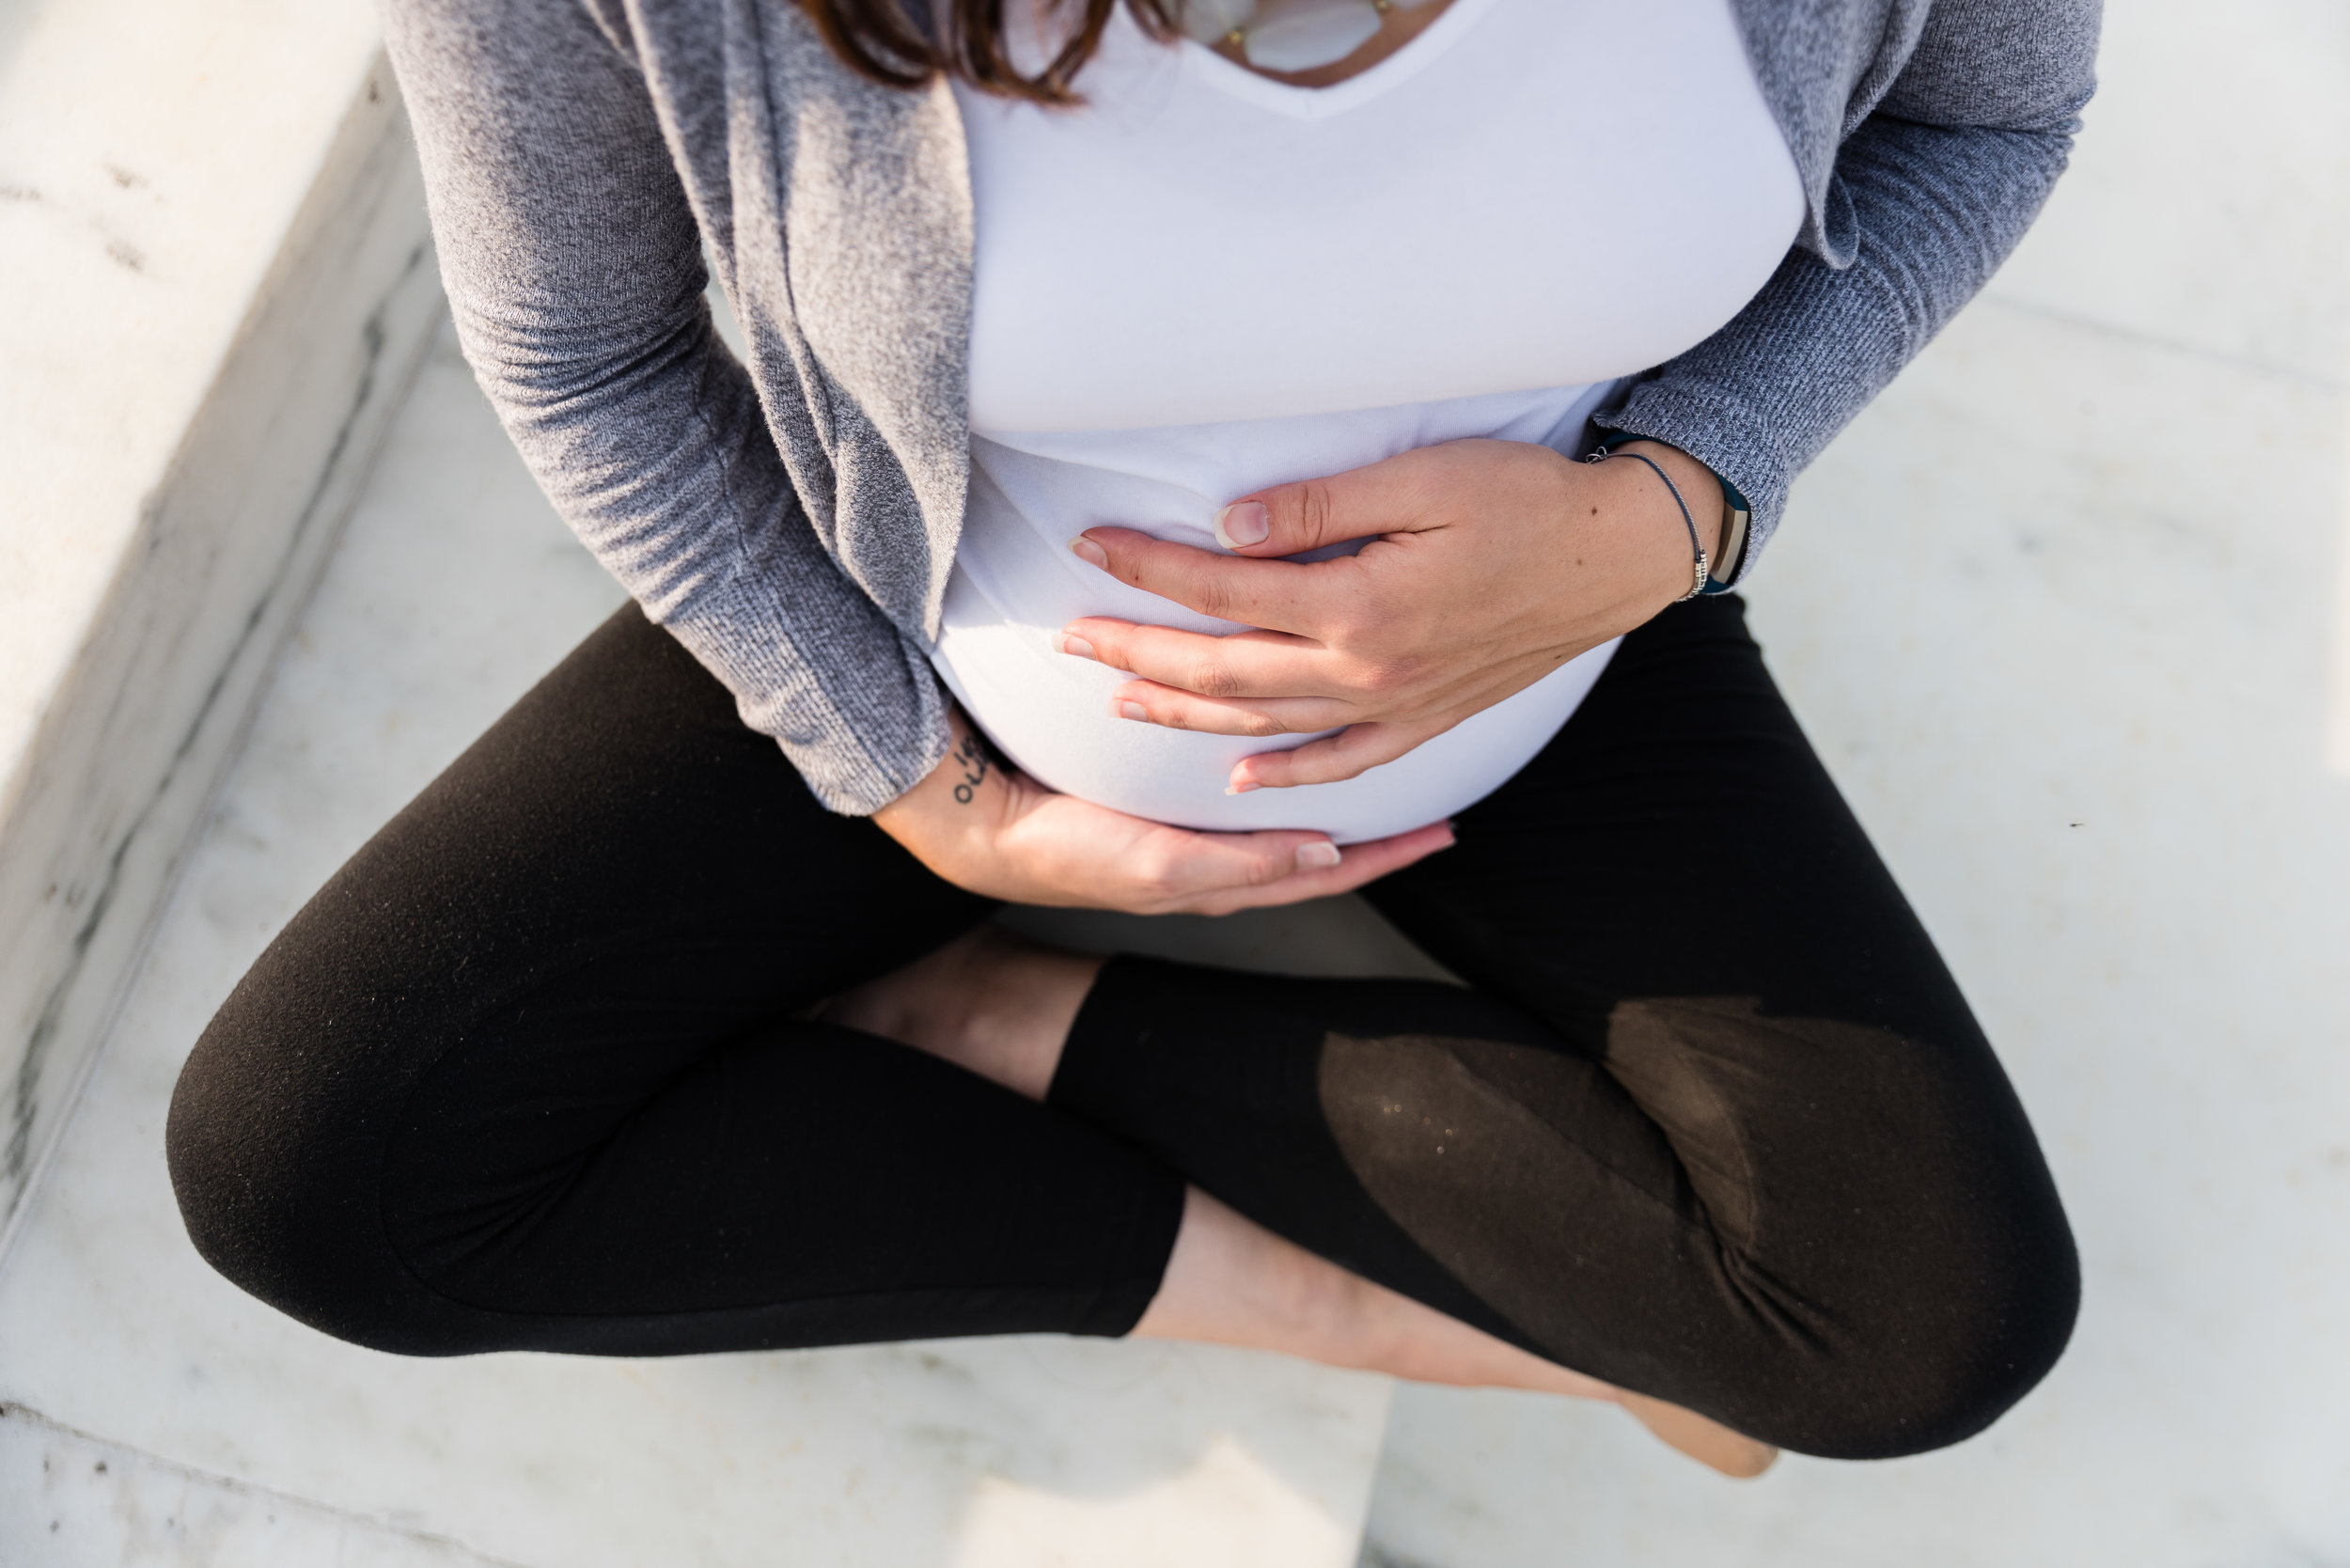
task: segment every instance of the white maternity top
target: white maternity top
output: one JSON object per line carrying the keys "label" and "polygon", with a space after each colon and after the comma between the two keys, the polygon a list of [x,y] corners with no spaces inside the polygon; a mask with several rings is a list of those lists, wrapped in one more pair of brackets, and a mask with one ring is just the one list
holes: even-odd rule
{"label": "white maternity top", "polygon": [[976,278],[969,355],[974,467],[969,506],[933,661],[965,710],[1015,763],[1047,786],[1139,816],[1201,828],[1309,827],[1348,842],[1402,831],[1457,812],[1510,777],[1555,733],[1596,679],[1614,645],[1595,650],[1402,758],[1342,783],[1226,795],[1230,768],[1247,752],[1302,743],[1198,735],[1109,716],[1120,672],[1055,651],[1059,627],[1087,614],[1219,633],[1240,629],[1122,585],[1071,555],[1066,541],[1089,525],[1117,525],[1214,550],[1213,515],[1229,500],[1272,483],[1339,473],[1424,445],[1480,435],[1580,449],[1590,413],[1622,377],[1682,353],[1729,321],[1770,276],[1795,238],[1804,206],[1794,164],[1757,86],[1726,0],[1459,0],[1398,54],[1337,86],[1307,90],[1266,80],[1196,44],[1151,41],[1119,7],[1100,52],[1077,81],[1088,105],[1058,111],[961,90],[976,208]]}

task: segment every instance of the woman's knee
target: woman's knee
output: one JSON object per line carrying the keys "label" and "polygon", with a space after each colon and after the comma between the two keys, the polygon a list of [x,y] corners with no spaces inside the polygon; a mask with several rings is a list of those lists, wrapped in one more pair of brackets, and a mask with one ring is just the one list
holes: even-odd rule
{"label": "woman's knee", "polygon": [[[1724,1248],[1726,1297],[1749,1303],[1747,1331],[1731,1338],[1762,1352],[1745,1375],[1747,1408],[1785,1423],[1776,1442],[1826,1457],[1889,1458],[1954,1444],[1986,1429],[2044,1377],[2069,1341],[2080,1297],[2077,1256],[2058,1193],[2026,1114],[1989,1047],[1964,1011],[1942,1019],[1934,1037],[1915,1038],[1880,1026],[1700,1003],[1621,1009],[1610,1045],[1640,1044],[1610,1058],[1670,1130],[1700,1206]],[[1735,1102],[1744,1113],[1724,1118],[1716,1107]]]}
{"label": "woman's knee", "polygon": [[330,1335],[375,1349],[432,1354],[431,1301],[384,1245],[375,1174],[380,1147],[366,1108],[370,1093],[332,1034],[274,1027],[234,996],[192,1051],[176,1087],[165,1127],[165,1158],[183,1222],[199,1255],[229,1281],[272,1307]]}
{"label": "woman's knee", "polygon": [[1877,1360],[1898,1397],[1888,1402],[1872,1435],[1877,1454],[1889,1457],[1947,1446],[1986,1430],[2048,1375],[2068,1344],[2077,1318],[2081,1287],[2077,1251],[2060,1197],[2020,1105],[2002,1092],[1992,1106],[1944,1135],[1951,1152],[1917,1161],[1916,1189],[1903,1207],[1916,1236],[1886,1258],[1893,1278],[1882,1294],[1884,1307],[1864,1316]]}
{"label": "woman's knee", "polygon": [[1841,1305],[1839,1332],[1790,1402],[1789,1413],[1798,1428],[1782,1445],[1825,1457],[1873,1459],[1902,1457],[1949,1446],[1977,1435],[2001,1418],[2046,1376],[2066,1348],[2077,1317],[2080,1290],[2077,1258],[2061,1213],[2052,1203],[2036,1212],[2004,1216],[2005,1244],[1991,1257],[1977,1250],[1960,1269],[1940,1277],[1890,1282],[1880,1293]]}

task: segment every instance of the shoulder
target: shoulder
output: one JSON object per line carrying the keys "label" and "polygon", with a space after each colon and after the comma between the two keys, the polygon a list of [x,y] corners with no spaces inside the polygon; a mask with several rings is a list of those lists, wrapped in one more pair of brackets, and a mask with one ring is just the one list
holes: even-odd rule
{"label": "shoulder", "polygon": [[1733,7],[1760,85],[1807,173],[1825,166],[1842,141],[1881,107],[1897,117],[1947,126],[2066,131],[2092,91],[2102,0],[1733,0]]}

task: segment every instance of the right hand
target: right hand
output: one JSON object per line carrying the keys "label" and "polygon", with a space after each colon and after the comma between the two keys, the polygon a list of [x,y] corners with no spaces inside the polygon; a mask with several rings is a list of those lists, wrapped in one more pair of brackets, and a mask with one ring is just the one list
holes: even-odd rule
{"label": "right hand", "polygon": [[1350,890],[1452,844],[1452,830],[1442,823],[1340,850],[1324,834],[1303,831],[1198,832],[1136,818],[1044,789],[997,759],[961,712],[955,711],[948,757],[917,785],[873,815],[875,823],[940,877],[977,894],[1031,905],[1096,908],[1140,914],[1222,914],[1319,898]]}

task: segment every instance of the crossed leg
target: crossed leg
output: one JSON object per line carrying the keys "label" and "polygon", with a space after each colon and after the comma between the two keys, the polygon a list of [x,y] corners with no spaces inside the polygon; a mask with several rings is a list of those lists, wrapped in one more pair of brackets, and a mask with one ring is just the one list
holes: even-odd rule
{"label": "crossed leg", "polygon": [[[1770,686],[1733,604],[1684,605],[1628,640],[1581,713],[1521,776],[1461,817],[1461,845],[1372,886],[1386,916],[1472,986],[1291,980],[1123,960],[1005,959],[998,980],[1052,1016],[1001,1063],[907,1050],[904,1020],[806,1016],[963,938],[991,908],[928,874],[870,823],[827,815],[691,657],[632,611],[613,619],[335,876],[236,988],[183,1071],[166,1135],[173,1181],[198,1250],[246,1290],[330,1334],[408,1355],[526,1349],[643,1356],[999,1332],[1171,1332],[1253,1343],[1309,1325],[1325,1357],[1420,1375],[1657,1400],[1758,1442],[1853,1458],[1915,1451],[1979,1431],[2040,1377],[2064,1343],[2076,1291],[2069,1235],[2020,1108],[1937,959]],[[1028,961],[1063,964],[1062,980],[1011,983]]]}
{"label": "crossed leg", "polygon": [[[1770,1467],[1778,1450],[1676,1405],[1616,1388],[1520,1348],[1321,1258],[1192,1186],[1159,1289],[1131,1332],[1134,1336],[1218,1343],[1292,1355],[1329,1365],[1452,1386],[1505,1388],[1620,1403],[1664,1441],[1729,1476],[1750,1479]],[[916,1046],[1037,1101],[1045,1099],[1073,1023],[1104,961],[1044,947],[988,925],[905,967],[827,1001],[819,1013],[825,1020]]]}
{"label": "crossed leg", "polygon": [[[2060,1204],[2023,1112],[1954,982],[1770,681],[1734,600],[1680,607],[1628,639],[1583,710],[1525,771],[1460,818],[1457,846],[1371,886],[1368,898],[1470,988],[1233,974],[1122,959],[1106,965],[978,940],[857,996],[865,1027],[921,1043],[1145,1150],[1231,1213],[1384,1294],[1380,1310],[1338,1321],[1417,1325],[1408,1339],[1329,1337],[1305,1354],[1443,1381],[1488,1382],[1612,1397],[1728,1468],[1756,1465],[1766,1442],[1850,1458],[1919,1451],[1979,1432],[2040,1378],[2063,1348],[2077,1303],[2077,1266]],[[1179,1258],[1138,1331],[1179,1324],[1204,1338],[1271,1330],[1215,1323],[1214,1288],[1252,1296],[1230,1248],[1199,1250],[1226,1272],[1184,1268]],[[927,1025],[890,1015],[887,992],[951,993]]]}

